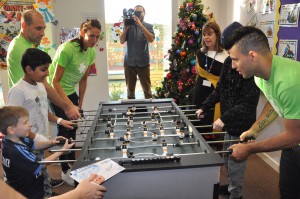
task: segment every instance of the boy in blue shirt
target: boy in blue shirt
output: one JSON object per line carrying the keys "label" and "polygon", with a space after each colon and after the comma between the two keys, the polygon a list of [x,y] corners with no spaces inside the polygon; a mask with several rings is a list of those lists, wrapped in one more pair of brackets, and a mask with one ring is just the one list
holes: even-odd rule
{"label": "boy in blue shirt", "polygon": [[[31,151],[36,150],[40,150],[48,148],[60,143],[58,139],[65,139],[62,137],[57,137],[53,140],[34,142],[28,136],[31,129],[31,125],[29,121],[29,113],[25,108],[16,106],[5,106],[0,109],[0,130],[5,136],[2,142],[2,160],[3,168],[5,172],[7,180],[7,183],[26,197],[32,199],[39,199],[44,198],[45,193],[44,186],[44,176],[42,172],[43,165],[42,165],[37,161],[42,161]],[[44,159],[47,161],[51,161],[57,159],[63,152],[57,152]],[[69,144],[67,139],[62,149],[69,149],[75,144],[73,143]]]}

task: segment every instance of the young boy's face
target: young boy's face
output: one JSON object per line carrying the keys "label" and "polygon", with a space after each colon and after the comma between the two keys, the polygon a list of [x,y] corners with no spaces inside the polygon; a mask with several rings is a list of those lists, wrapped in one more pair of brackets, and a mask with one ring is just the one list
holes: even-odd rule
{"label": "young boy's face", "polygon": [[31,122],[30,124],[29,119],[27,115],[26,117],[22,117],[18,120],[18,124],[14,127],[14,134],[18,137],[27,137],[29,134],[29,132],[31,128]]}
{"label": "young boy's face", "polygon": [[43,64],[45,65],[41,65],[37,67],[36,68],[34,71],[31,69],[27,72],[28,77],[33,81],[36,82],[42,82],[48,75],[49,77],[49,72],[48,67],[49,69],[49,64]]}

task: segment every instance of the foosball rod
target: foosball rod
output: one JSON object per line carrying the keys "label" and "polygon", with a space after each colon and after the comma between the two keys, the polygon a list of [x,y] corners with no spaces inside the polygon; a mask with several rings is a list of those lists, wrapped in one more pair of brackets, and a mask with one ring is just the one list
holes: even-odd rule
{"label": "foosball rod", "polygon": [[[210,128],[214,126],[212,125],[203,125],[199,126],[193,126],[196,128]],[[191,121],[193,120],[188,120]],[[198,120],[197,119],[197,121],[198,121]]]}
{"label": "foosball rod", "polygon": [[[145,106],[147,107],[135,107],[136,110],[153,109],[158,108],[173,108],[173,106],[147,106],[149,107]],[[110,111],[108,112],[115,111],[124,111],[128,110],[128,108],[131,108],[132,110],[132,107],[129,107],[126,109],[119,109],[115,108],[109,109],[103,109],[103,111]],[[195,105],[181,105],[183,106],[178,106],[179,108],[192,107],[197,106]]]}
{"label": "foosball rod", "polygon": [[[115,150],[117,151],[122,149],[122,146],[115,146],[117,147],[112,147],[94,148],[90,148],[86,149],[89,151],[104,150]],[[193,145],[198,145],[198,147],[200,143],[198,142],[192,142],[190,143],[180,143],[166,144],[166,146],[178,147],[182,146]],[[155,145],[149,145],[139,146],[127,147],[127,149],[147,148],[154,147],[162,147],[162,144],[157,144]],[[80,151],[83,149],[51,149],[53,150],[49,150],[49,152],[67,152],[76,151]]]}
{"label": "foosball rod", "polygon": [[[174,115],[170,116],[161,116],[161,118],[176,117],[180,116],[178,115]],[[148,123],[148,124],[150,123],[154,124],[156,123],[157,125],[158,121],[144,121]],[[174,122],[175,124],[176,120],[175,122],[173,121],[162,121],[159,123],[170,123]],[[91,125],[78,125],[78,127],[91,127]],[[107,124],[98,124],[95,126],[99,127],[103,126],[107,126]],[[149,119],[149,117],[138,117],[140,118],[135,118],[138,119]],[[134,123],[134,125],[143,124],[140,122],[136,123]],[[125,119],[129,120],[126,118],[118,118],[121,119]],[[121,125],[116,125],[119,126]]]}
{"label": "foosball rod", "polygon": [[[148,114],[155,113],[153,112],[129,112],[131,113],[127,115],[130,116],[133,115],[131,116],[137,115]],[[128,114],[126,113],[101,113],[101,116],[112,115],[126,115]],[[174,110],[168,110],[164,111],[159,111],[156,113],[171,113],[176,111]]]}
{"label": "foosball rod", "polygon": [[227,132],[206,132],[204,133],[200,133],[200,135],[209,135],[222,134],[227,134]]}
{"label": "foosball rod", "polygon": [[[98,124],[97,126],[103,127],[107,126],[105,127],[119,126],[138,125],[154,124],[160,124],[175,123],[177,122],[177,120],[165,121],[159,121],[161,122],[154,120],[156,121],[151,121],[135,122],[130,123],[124,122],[115,122],[117,123],[112,122],[112,124],[106,123],[108,124]],[[144,122],[146,123],[143,123]]]}
{"label": "foosball rod", "polygon": [[[134,133],[141,133],[145,131],[141,130],[132,130],[129,132]],[[168,127],[164,128],[164,130],[169,130],[176,129],[176,127]],[[147,129],[147,131],[157,130],[161,130],[158,128],[154,128],[150,129]],[[127,130],[114,130],[114,132],[124,132]],[[102,131],[94,131],[94,133],[105,133],[105,130],[104,132]],[[182,128],[186,129],[188,127],[180,127],[178,128]],[[89,133],[85,133],[83,134],[87,134]]]}
{"label": "foosball rod", "polygon": [[66,163],[75,162],[78,160],[55,160],[51,161],[38,161],[39,164],[43,164],[58,163]]}
{"label": "foosball rod", "polygon": [[[177,117],[180,115],[163,115],[159,117],[162,118],[166,118],[173,117]],[[128,117],[123,117],[121,118],[110,118],[113,120],[111,121],[116,120],[128,120]],[[70,121],[75,122],[79,121],[77,122],[84,121],[95,121],[93,120],[88,120],[82,119],[84,120],[72,120]],[[133,117],[136,119],[149,119],[149,116],[145,117]],[[105,118],[99,118],[98,121],[106,121],[109,119]],[[91,116],[96,116],[97,115],[93,115]],[[88,115],[90,116],[92,115]]]}
{"label": "foosball rod", "polygon": [[[95,141],[107,141],[116,140],[123,141],[125,140],[124,135],[123,137],[107,138],[96,138],[91,140],[92,142]],[[157,135],[157,138],[161,138],[174,137],[179,137],[180,139],[180,136],[176,134],[170,134],[168,135]],[[129,142],[133,140],[142,139],[151,138],[151,139],[154,137],[150,136],[144,136],[140,137],[134,137],[130,138]],[[189,134],[185,134],[184,137],[188,137],[190,136]],[[80,142],[84,142],[84,140],[80,140],[82,141],[77,141]]]}

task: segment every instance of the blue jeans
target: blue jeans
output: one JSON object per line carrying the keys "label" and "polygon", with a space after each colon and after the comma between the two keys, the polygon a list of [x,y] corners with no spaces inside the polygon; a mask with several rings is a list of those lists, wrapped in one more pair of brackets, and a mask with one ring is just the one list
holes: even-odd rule
{"label": "blue jeans", "polygon": [[[228,177],[229,183],[228,190],[230,193],[230,199],[237,199],[241,197],[242,195],[242,189],[245,173],[246,166],[247,160],[236,160],[232,158],[230,158],[228,154],[224,154],[224,160],[226,168],[228,173]],[[232,136],[228,134],[225,134],[224,139],[225,140],[235,140],[240,138],[236,136]],[[232,145],[236,143],[232,142],[224,142],[223,148],[226,150]]]}
{"label": "blue jeans", "polygon": [[300,197],[300,147],[298,146],[290,149],[286,149],[282,150],[280,164],[280,178],[279,185],[280,189],[281,199],[299,199]]}

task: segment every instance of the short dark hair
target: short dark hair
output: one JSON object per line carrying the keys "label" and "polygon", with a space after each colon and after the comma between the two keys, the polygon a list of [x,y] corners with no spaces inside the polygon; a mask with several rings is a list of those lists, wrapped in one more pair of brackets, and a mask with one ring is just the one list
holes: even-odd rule
{"label": "short dark hair", "polygon": [[141,5],[137,5],[134,7],[134,11],[137,7],[141,7],[143,10],[145,14],[145,8]]}
{"label": "short dark hair", "polygon": [[270,52],[270,50],[268,40],[266,36],[260,29],[250,26],[244,26],[234,31],[233,33],[227,40],[224,44],[224,49],[229,50],[235,45],[237,45],[238,49],[244,54],[248,54],[250,50],[254,50],[262,54],[266,54],[266,53]]}
{"label": "short dark hair", "polygon": [[30,66],[33,71],[38,67],[45,64],[51,64],[52,61],[50,56],[45,52],[41,50],[34,48],[28,48],[24,53],[21,60],[21,64],[24,72],[26,73],[25,68],[27,67],[25,66]]}
{"label": "short dark hair", "polygon": [[20,118],[23,117],[28,117],[29,115],[28,111],[24,108],[19,106],[5,106],[1,108],[0,109],[0,132],[4,134],[5,135],[7,135],[7,128],[10,126],[15,126],[17,125]]}

